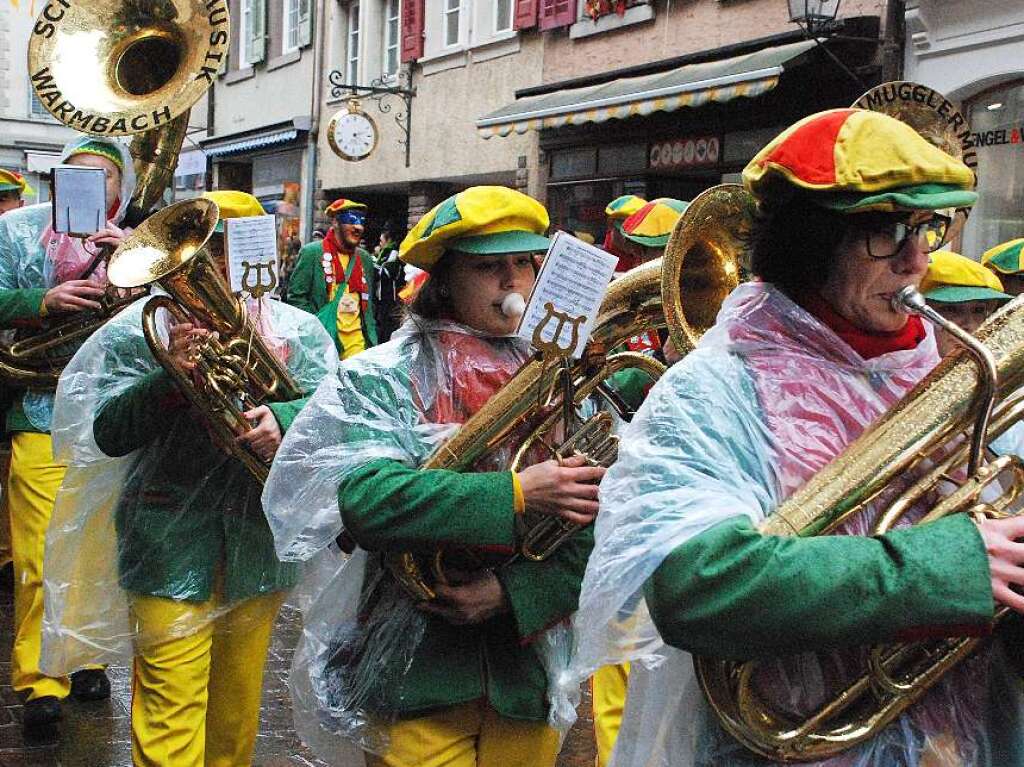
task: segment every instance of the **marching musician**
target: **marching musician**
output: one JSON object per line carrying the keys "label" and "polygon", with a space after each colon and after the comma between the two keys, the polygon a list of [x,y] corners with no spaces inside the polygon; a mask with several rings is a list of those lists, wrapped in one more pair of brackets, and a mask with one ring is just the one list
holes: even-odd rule
{"label": "marching musician", "polygon": [[[110,685],[102,669],[84,669],[69,679],[48,677],[39,670],[40,629],[43,612],[42,573],[45,535],[58,489],[64,475],[64,466],[54,459],[50,435],[54,391],[31,389],[19,391],[6,413],[6,430],[12,435],[11,464],[6,490],[10,516],[14,569],[15,634],[11,672],[13,688],[26,696],[23,722],[26,730],[50,725],[61,718],[60,702],[70,694],[83,701],[109,697]],[[106,173],[107,222],[104,228],[84,240],[54,231],[51,202],[17,208],[0,217],[0,326],[28,333],[38,329],[42,319],[100,308],[99,300],[104,293],[105,271],[102,265],[87,279],[82,278],[101,245],[116,246],[125,235],[119,227],[135,185],[133,162],[126,146],[105,138],[86,136],[73,140],[62,150],[61,163],[100,168]]]}
{"label": "marching musician", "polygon": [[[576,621],[578,653],[568,680],[581,679],[603,663],[633,659],[627,708],[612,764],[766,765],[721,728],[696,686],[689,653],[732,659],[768,658],[752,683],[756,692],[797,722],[847,682],[843,653],[809,653],[911,637],[985,633],[998,603],[1024,611],[1024,600],[1010,585],[1024,583],[1023,519],[976,522],[964,514],[874,538],[866,535],[872,521],[863,514],[844,523],[840,535],[804,538],[761,535],[755,526],[899,400],[938,362],[933,332],[918,318],[894,310],[890,299],[906,285],[918,286],[928,266],[928,252],[942,245],[950,222],[949,210],[974,204],[973,173],[898,120],[870,111],[839,109],[808,116],[772,140],[746,167],[743,180],[759,204],[751,267],[760,280],[741,285],[732,293],[698,348],[662,376],[623,435],[619,456],[601,486],[601,509]],[[1014,719],[1021,701],[997,643],[948,675],[881,734],[825,763],[832,765],[935,765],[1024,764],[1020,723]]]}
{"label": "marching musician", "polygon": [[[306,611],[301,672],[316,704],[296,714],[300,735],[313,744],[332,731],[367,750],[367,764],[395,767],[466,765],[514,767],[553,765],[560,745],[557,732],[546,724],[548,677],[541,657],[557,656],[550,632],[576,608],[578,586],[591,544],[590,529],[582,529],[543,563],[520,559],[501,567],[449,572],[449,582],[436,584],[437,599],[415,606],[381,565],[378,554],[468,547],[481,554],[514,552],[521,515],[528,508],[586,525],[597,511],[595,483],[604,469],[583,466],[580,458],[539,463],[517,473],[508,470],[512,447],[504,447],[466,473],[416,468],[510,380],[529,354],[527,345],[513,336],[519,317],[502,306],[512,292],[527,297],[535,281],[534,254],[547,248],[548,212],[535,200],[505,187],[473,187],[449,198],[426,214],[401,243],[400,258],[430,273],[411,306],[409,317],[389,342],[348,361],[325,383],[293,426],[273,466],[264,498],[282,559],[305,559],[324,549],[343,527],[360,547],[321,588],[321,599]],[[298,687],[304,683],[293,674],[293,698]]]}
{"label": "marching musician", "polygon": [[981,259],[982,264],[997,274],[1004,286],[1005,291],[1014,297],[1024,292],[1024,262],[1022,262],[1022,251],[1024,251],[1024,238],[1017,238],[997,245],[984,252]]}
{"label": "marching musician", "polygon": [[[134,656],[132,711],[132,755],[137,767],[227,767],[250,763],[257,733],[263,669],[275,617],[288,589],[297,581],[297,566],[278,562],[260,502],[261,487],[240,461],[214,444],[203,420],[154,357],[142,333],[143,298],[121,313],[86,343],[65,370],[58,391],[53,431],[59,457],[70,465],[58,502],[47,543],[46,584],[48,594],[44,650],[47,667],[73,667],[88,659]],[[266,297],[247,300],[248,315],[266,345],[288,369],[303,393],[311,393],[337,360],[330,338],[311,315]],[[268,463],[306,399],[257,406],[244,414],[253,428],[237,439]],[[223,220],[264,214],[259,202],[246,192],[220,191],[203,195],[219,204],[220,220],[206,250],[227,278]],[[183,370],[196,372],[191,350],[211,333],[199,323],[168,321],[164,329],[170,355]],[[98,593],[86,604],[75,598],[85,576],[97,583]],[[87,577],[82,570],[85,561],[95,562]]]}
{"label": "marching musician", "polygon": [[24,196],[35,192],[21,174],[11,170],[0,168],[0,215],[24,206]]}
{"label": "marching musician", "polygon": [[365,204],[341,197],[326,207],[325,214],[332,223],[325,237],[311,242],[301,248],[289,281],[287,301],[292,305],[316,315],[335,342],[340,358],[347,359],[377,344],[377,326],[374,319],[375,301],[373,282],[375,273],[373,256],[360,245],[363,238],[368,210]]}

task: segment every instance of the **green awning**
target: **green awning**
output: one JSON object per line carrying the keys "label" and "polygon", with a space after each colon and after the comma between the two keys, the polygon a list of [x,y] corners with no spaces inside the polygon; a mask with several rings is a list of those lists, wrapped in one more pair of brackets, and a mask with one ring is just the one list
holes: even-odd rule
{"label": "green awning", "polygon": [[657,112],[670,112],[685,107],[696,107],[713,102],[726,102],[739,97],[756,97],[774,89],[786,66],[792,66],[816,44],[812,41],[802,41],[722,60],[681,66],[668,71],[638,77],[622,78],[594,86],[561,90],[546,94],[522,98],[477,120],[478,131],[484,138],[585,123],[597,123]]}

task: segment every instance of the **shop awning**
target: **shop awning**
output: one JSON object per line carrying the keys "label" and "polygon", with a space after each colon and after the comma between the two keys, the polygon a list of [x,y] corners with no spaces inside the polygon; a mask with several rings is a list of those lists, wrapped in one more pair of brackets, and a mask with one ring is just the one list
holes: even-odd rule
{"label": "shop awning", "polygon": [[234,141],[228,143],[203,145],[202,150],[209,156],[219,156],[290,142],[297,138],[299,132],[295,129],[286,129]]}
{"label": "shop awning", "polygon": [[760,96],[774,88],[785,68],[816,45],[813,41],[801,41],[722,60],[681,66],[668,71],[636,77],[622,78],[597,85],[564,90],[520,99],[477,120],[478,133],[485,138],[558,127],[602,122],[658,112],[670,112],[685,107],[696,107],[713,102],[726,102],[736,98]]}

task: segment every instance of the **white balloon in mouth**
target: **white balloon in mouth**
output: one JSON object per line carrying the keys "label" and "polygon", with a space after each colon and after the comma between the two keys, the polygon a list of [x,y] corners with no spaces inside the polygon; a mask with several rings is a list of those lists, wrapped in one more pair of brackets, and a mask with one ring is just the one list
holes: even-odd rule
{"label": "white balloon in mouth", "polygon": [[501,311],[506,317],[518,319],[524,313],[526,306],[525,300],[521,294],[513,292],[506,295],[501,304]]}

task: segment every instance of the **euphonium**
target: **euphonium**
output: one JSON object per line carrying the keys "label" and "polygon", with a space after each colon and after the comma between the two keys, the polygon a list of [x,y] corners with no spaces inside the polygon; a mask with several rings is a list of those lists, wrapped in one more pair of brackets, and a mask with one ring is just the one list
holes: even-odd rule
{"label": "euphonium", "polygon": [[[134,160],[137,183],[124,218],[133,224],[145,217],[162,195],[173,175],[187,130],[189,109],[212,84],[228,46],[229,20],[226,0],[94,0],[72,3],[50,0],[36,21],[28,46],[29,78],[41,103],[57,119],[79,132],[108,136],[134,135],[130,150]],[[0,347],[0,378],[18,386],[53,387],[71,355],[61,353],[61,347],[86,337],[135,299],[107,295],[100,311],[82,312],[51,321],[42,332]]]}
{"label": "euphonium", "polygon": [[[590,396],[602,397],[618,414],[629,417],[606,381],[622,369],[639,368],[656,380],[665,368],[657,361],[636,352],[612,352],[630,337],[650,329],[667,327],[680,352],[687,353],[712,323],[723,300],[740,281],[742,248],[737,232],[748,231],[753,207],[748,194],[738,185],[720,185],[701,194],[691,203],[675,227],[663,257],[637,267],[612,283],[605,296],[584,355],[569,368],[575,394],[573,412]],[[526,362],[516,375],[423,464],[422,469],[467,470],[493,450],[511,448],[514,458],[512,469],[517,470],[535,445],[554,456],[584,455],[592,464],[610,465],[618,454],[608,413],[602,413],[581,424],[561,441],[555,438],[556,429],[564,420],[558,385],[563,369],[537,357]],[[385,554],[385,565],[413,598],[428,601],[436,596],[431,583],[445,582],[445,566],[461,568],[457,558],[463,554],[475,566],[468,552],[437,551],[426,560],[412,553]],[[575,525],[546,516],[527,514],[527,528],[518,554],[538,561],[547,557],[579,528]]]}
{"label": "euphonium", "polygon": [[[245,304],[233,295],[204,247],[218,221],[218,206],[210,200],[198,199],[176,203],[150,216],[124,241],[111,258],[108,273],[111,283],[123,289],[158,283],[169,295],[153,296],[144,306],[142,319],[144,336],[155,358],[171,376],[180,390],[203,415],[217,445],[241,462],[259,482],[264,482],[270,467],[235,439],[251,427],[242,414],[246,410],[271,401],[290,401],[302,394],[286,368],[264,343],[251,319],[247,315]],[[179,368],[160,337],[156,312],[164,308],[175,322],[200,323],[217,333],[198,342],[192,354],[197,367],[191,372]]]}

